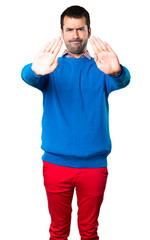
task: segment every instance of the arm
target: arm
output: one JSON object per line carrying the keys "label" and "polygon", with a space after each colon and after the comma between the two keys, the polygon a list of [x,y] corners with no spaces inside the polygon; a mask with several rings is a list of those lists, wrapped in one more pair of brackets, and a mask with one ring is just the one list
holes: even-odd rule
{"label": "arm", "polygon": [[130,78],[131,78],[129,70],[127,68],[120,64],[121,70],[118,74],[114,76],[105,74],[106,78],[105,77],[106,82],[106,87],[107,95],[109,95],[112,91],[117,90],[118,90],[127,86],[130,82]]}
{"label": "arm", "polygon": [[42,91],[46,86],[48,82],[49,76],[50,75],[43,75],[45,76],[37,75],[32,69],[32,63],[25,65],[22,70],[21,75],[22,79],[29,85],[34,87]]}

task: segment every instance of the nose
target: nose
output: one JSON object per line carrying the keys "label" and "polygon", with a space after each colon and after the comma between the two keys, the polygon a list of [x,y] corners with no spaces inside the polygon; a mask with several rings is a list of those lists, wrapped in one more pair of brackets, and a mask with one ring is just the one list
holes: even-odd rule
{"label": "nose", "polygon": [[79,37],[78,31],[75,29],[74,28],[73,34],[73,38],[75,38],[75,39]]}

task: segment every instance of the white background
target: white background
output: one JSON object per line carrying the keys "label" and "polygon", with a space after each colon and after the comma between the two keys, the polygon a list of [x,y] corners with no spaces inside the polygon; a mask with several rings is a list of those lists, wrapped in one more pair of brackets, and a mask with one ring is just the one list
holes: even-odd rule
{"label": "white background", "polygon": [[[0,157],[0,239],[5,240],[11,239],[20,240],[48,240],[50,219],[48,211],[46,195],[43,183],[42,168],[41,131],[42,105],[42,95],[40,91],[29,86],[21,80],[21,71],[24,65],[31,62],[39,49],[47,42],[60,35],[60,14],[68,7],[75,4],[81,5],[89,11],[91,18],[92,35],[99,37],[110,44],[119,57],[121,64],[128,68],[131,74],[131,84],[126,88],[112,93],[109,98],[110,110],[110,132],[112,143],[112,151],[108,158],[108,167],[109,175],[103,204],[100,211],[98,232],[101,240],[115,239],[120,240],[150,240],[149,228],[150,218],[150,193],[149,189],[150,177],[149,170],[150,164],[149,143],[150,129],[149,125],[150,121],[149,105],[150,101],[149,94],[150,85],[149,68],[150,55],[149,12],[149,1],[113,0],[93,1],[75,1],[71,0],[61,1],[42,0],[10,1],[5,0],[0,7],[1,36],[0,41],[0,111],[1,115],[0,120]],[[77,224],[77,205],[76,192],[74,192],[71,230],[69,240],[75,240],[80,239]],[[64,51],[66,45],[63,45],[59,55]],[[90,44],[87,49],[93,54]]]}

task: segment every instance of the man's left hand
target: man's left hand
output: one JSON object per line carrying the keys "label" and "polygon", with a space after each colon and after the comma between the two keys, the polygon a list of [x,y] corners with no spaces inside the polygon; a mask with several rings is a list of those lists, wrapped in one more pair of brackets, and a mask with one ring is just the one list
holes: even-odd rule
{"label": "man's left hand", "polygon": [[113,50],[109,45],[108,43],[104,42],[101,41],[100,38],[97,38],[93,36],[93,37],[90,38],[90,42],[92,47],[94,51],[94,59],[96,63],[98,68],[106,74],[113,76],[117,75],[121,70],[121,66],[120,65],[119,60],[116,54]]}

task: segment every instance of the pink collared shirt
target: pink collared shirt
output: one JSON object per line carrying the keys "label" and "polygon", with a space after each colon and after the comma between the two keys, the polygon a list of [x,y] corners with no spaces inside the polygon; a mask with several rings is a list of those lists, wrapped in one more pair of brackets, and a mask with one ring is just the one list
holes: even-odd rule
{"label": "pink collared shirt", "polygon": [[[68,52],[67,48],[62,55],[63,56],[70,58],[76,58],[69,52]],[[89,58],[87,59],[91,60],[91,54],[90,56],[88,49],[85,53],[80,56],[80,58]]]}

